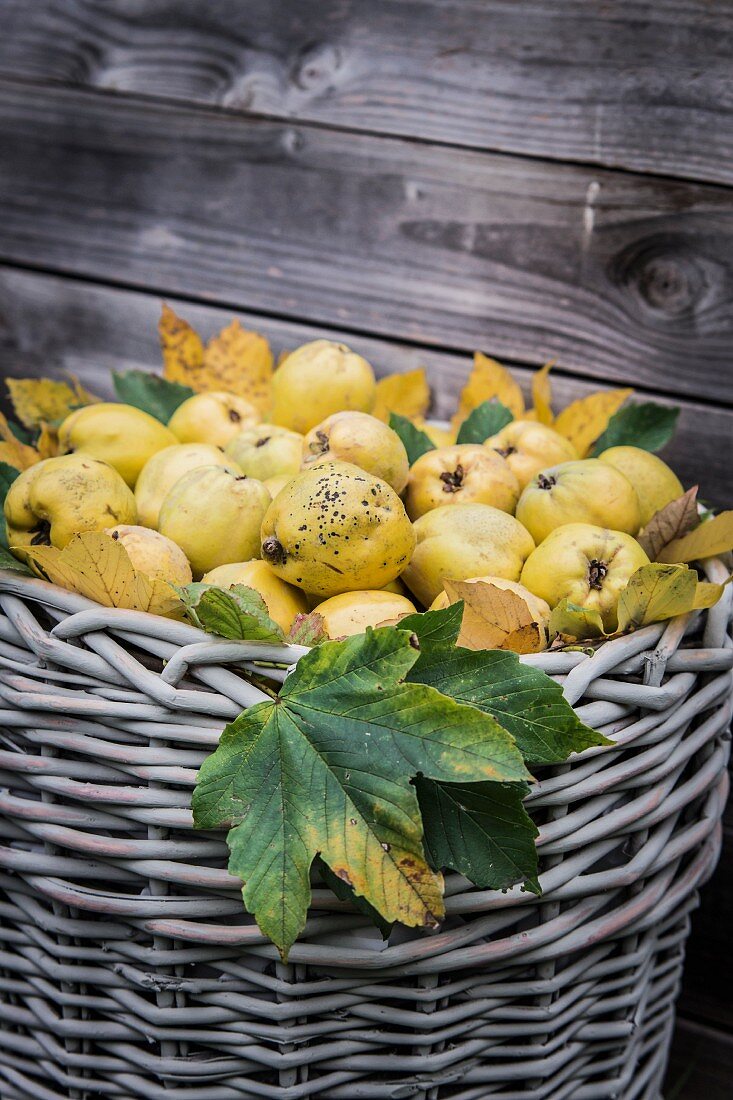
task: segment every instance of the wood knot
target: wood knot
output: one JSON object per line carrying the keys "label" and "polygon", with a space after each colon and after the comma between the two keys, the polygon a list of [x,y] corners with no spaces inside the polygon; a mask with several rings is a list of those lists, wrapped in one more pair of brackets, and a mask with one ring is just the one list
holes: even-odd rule
{"label": "wood knot", "polygon": [[615,283],[632,289],[648,308],[667,317],[677,317],[691,312],[706,293],[708,286],[706,266],[693,241],[683,234],[656,234],[630,245],[614,258],[611,265],[610,276]]}
{"label": "wood knot", "polygon": [[342,65],[342,57],[341,50],[336,46],[325,43],[316,43],[305,47],[301,52],[293,69],[292,78],[294,84],[305,91],[314,92],[322,92],[332,85],[332,78]]}

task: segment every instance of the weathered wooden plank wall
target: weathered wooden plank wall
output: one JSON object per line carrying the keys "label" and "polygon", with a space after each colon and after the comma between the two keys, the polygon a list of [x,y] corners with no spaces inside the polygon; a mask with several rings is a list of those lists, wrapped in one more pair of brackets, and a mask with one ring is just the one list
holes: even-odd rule
{"label": "weathered wooden plank wall", "polygon": [[[263,0],[0,0],[0,365],[7,374],[74,371],[99,390],[109,366],[157,364],[155,320],[163,294],[209,333],[234,311],[285,348],[316,334],[336,334],[362,349],[382,371],[426,363],[441,412],[450,408],[476,345],[513,363],[526,383],[537,364],[555,356],[558,396],[565,401],[603,382],[634,383],[643,393],[682,404],[681,431],[670,455],[687,483],[700,481],[707,498],[729,504],[733,397],[733,83],[730,78],[733,5],[729,0],[659,0],[655,3],[595,0]],[[733,913],[731,843],[697,920],[683,1009],[698,1021],[733,1031],[728,1000],[733,972],[726,934]]]}

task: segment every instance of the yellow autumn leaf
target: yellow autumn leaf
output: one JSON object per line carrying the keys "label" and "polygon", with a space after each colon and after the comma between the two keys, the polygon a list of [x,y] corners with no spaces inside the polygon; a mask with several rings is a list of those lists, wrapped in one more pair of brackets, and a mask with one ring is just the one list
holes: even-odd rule
{"label": "yellow autumn leaf", "polygon": [[425,371],[422,367],[415,370],[399,374],[390,374],[377,381],[375,406],[372,414],[387,423],[391,412],[412,419],[423,418],[429,408],[431,396]]}
{"label": "yellow autumn leaf", "polygon": [[595,639],[605,636],[605,631],[600,613],[593,609],[587,609],[573,603],[567,599],[563,599],[556,606],[551,613],[548,630],[550,637],[559,636],[573,640]]}
{"label": "yellow autumn leaf", "polygon": [[68,590],[77,593],[105,606],[148,612],[169,617],[182,615],[182,603],[175,591],[168,583],[135,570],[122,543],[102,533],[88,532],[75,535],[63,550],[48,546],[23,547],[23,554],[39,575]]}
{"label": "yellow autumn leaf", "polygon": [[634,573],[620,596],[618,606],[618,626],[620,631],[639,628],[652,623],[666,620],[693,610],[696,595],[697,577],[694,571],[684,565],[666,565],[654,563],[642,567]]}
{"label": "yellow autumn leaf", "polygon": [[487,581],[461,581],[445,579],[444,584],[445,591],[451,602],[464,601],[464,612],[458,644],[472,650],[503,649],[519,653],[533,653],[545,649],[545,636],[543,627],[535,621],[528,605],[522,597],[510,590],[501,589]]}
{"label": "yellow autumn leaf", "polygon": [[258,333],[244,329],[238,320],[233,320],[205,345],[194,328],[164,303],[159,324],[159,331],[164,363],[164,378],[186,385],[198,392],[224,391],[250,400],[264,416],[270,408],[270,391],[273,368],[273,355],[268,341]]}
{"label": "yellow autumn leaf", "polygon": [[203,372],[199,377],[199,384],[188,383],[196,390],[222,390],[247,399],[264,415],[268,413],[271,405],[271,385],[273,370],[273,356],[268,340],[258,333],[244,329],[238,320],[234,320],[207,343],[203,356]]}
{"label": "yellow autumn leaf", "polygon": [[556,361],[550,360],[540,370],[535,372],[532,378],[532,393],[534,409],[537,421],[548,426],[553,426],[554,416],[552,410],[552,388],[549,376],[549,372]]}
{"label": "yellow autumn leaf", "polygon": [[35,379],[21,378],[6,378],[6,384],[15,413],[20,422],[28,429],[36,428],[43,422],[61,421],[74,409],[99,400],[84,390],[77,379],[72,379],[72,384],[45,378]]}
{"label": "yellow autumn leaf", "polygon": [[509,409],[515,419],[521,418],[525,407],[521,389],[508,371],[499,362],[477,351],[474,355],[474,365],[468,380],[461,393],[458,408],[453,420],[453,426],[457,429],[474,409],[486,401],[495,398]]}
{"label": "yellow autumn leaf", "polygon": [[167,380],[187,385],[197,391],[201,388],[195,383],[203,368],[204,345],[200,337],[188,322],[178,316],[167,304],[163,303],[158,327],[164,366],[164,376]]}
{"label": "yellow autumn leaf", "polygon": [[1,412],[0,415],[0,461],[6,462],[10,465],[21,471],[35,464],[41,459],[37,450],[19,440],[13,433],[7,420]]}
{"label": "yellow autumn leaf", "polygon": [[693,604],[693,609],[707,609],[715,605],[723,595],[726,584],[730,583],[731,577],[723,584],[718,584],[711,582],[698,582],[696,588]]}
{"label": "yellow autumn leaf", "polygon": [[594,443],[600,437],[607,427],[610,419],[634,391],[630,388],[593,393],[570,404],[559,414],[554,423],[554,429],[573,443],[581,458],[586,456]]}
{"label": "yellow autumn leaf", "polygon": [[701,560],[728,552],[733,549],[733,511],[725,511],[699,526],[689,533],[668,543],[658,554],[658,561],[668,563]]}
{"label": "yellow autumn leaf", "polygon": [[58,430],[52,427],[43,421],[40,426],[40,432],[35,445],[41,460],[51,457],[56,457],[59,453],[59,445]]}

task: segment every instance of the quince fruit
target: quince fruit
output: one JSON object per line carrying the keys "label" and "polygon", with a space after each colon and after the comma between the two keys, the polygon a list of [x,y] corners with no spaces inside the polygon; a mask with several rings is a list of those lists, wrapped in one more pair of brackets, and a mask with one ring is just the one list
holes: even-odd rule
{"label": "quince fruit", "polygon": [[526,561],[521,576],[521,583],[553,608],[565,598],[577,606],[600,613],[605,631],[612,632],[617,629],[617,608],[619,596],[633,574],[650,561],[637,541],[627,533],[584,523],[572,523],[557,528],[539,545]]}
{"label": "quince fruit", "polygon": [[221,565],[248,560],[258,555],[260,527],[271,498],[264,485],[257,480],[248,478],[222,466],[203,466],[190,471],[177,481],[164,499],[159,514],[158,531],[179,545],[190,562],[195,578]]}
{"label": "quince fruit", "polygon": [[331,414],[345,410],[370,412],[374,405],[376,394],[376,383],[373,370],[368,362],[343,344],[321,339],[303,345],[289,354],[278,367],[273,377],[273,406],[272,419],[274,423],[304,434]]}
{"label": "quince fruit", "polygon": [[84,453],[48,458],[26,469],[11,485],[5,500],[4,508],[9,544],[12,548],[48,544],[63,550],[75,533],[102,531],[112,523],[134,524],[137,519],[134,496],[120,474],[109,464]]}
{"label": "quince fruit", "polygon": [[127,553],[134,568],[152,578],[162,580],[172,584],[185,585],[192,581],[192,572],[185,554],[173,541],[144,526],[121,524],[104,530],[104,533],[110,536],[121,544]]}
{"label": "quince fruit", "polygon": [[[547,632],[551,610],[547,602],[534,594],[522,584],[500,577],[490,576],[467,578],[466,583],[484,582],[503,590],[509,590],[523,599],[527,605],[534,620]],[[442,591],[431,604],[429,610],[437,610],[446,608],[453,602],[445,591]]]}
{"label": "quince fruit", "polygon": [[518,581],[525,561],[535,548],[535,543],[526,529],[511,515],[487,504],[460,504],[435,508],[415,521],[416,550],[401,577],[423,606],[429,606],[444,588],[443,579],[463,580],[490,575]]}
{"label": "quince fruit", "polygon": [[89,455],[113,466],[132,489],[142,469],[151,456],[176,442],[176,438],[168,428],[147,413],[130,405],[114,403],[97,403],[76,410],[63,421],[58,431],[59,454],[80,453]]}
{"label": "quince fruit", "polygon": [[259,422],[261,414],[252,403],[241,397],[225,392],[211,391],[196,394],[182,403],[173,414],[167,425],[179,443],[207,443],[224,448],[243,429]]}
{"label": "quince fruit", "polygon": [[684,494],[684,488],[674,472],[657,456],[643,449],[631,446],[616,446],[605,451],[598,456],[601,461],[608,463],[625,475],[635,488],[639,500],[641,525],[645,526],[656,512]]}
{"label": "quince fruit", "polygon": [[313,611],[323,617],[325,629],[331,640],[364,633],[368,627],[376,627],[380,624],[397,620],[416,611],[415,605],[406,597],[386,591],[382,589],[346,592],[333,596],[317,605]]}
{"label": "quince fruit", "polygon": [[478,503],[487,504],[508,513],[514,513],[520,493],[519,481],[503,458],[482,445],[462,444],[427,452],[417,459],[410,469],[405,499],[408,513],[413,520],[436,508],[447,505]]}
{"label": "quince fruit", "polygon": [[202,582],[227,589],[235,585],[244,585],[257,591],[262,597],[267,607],[270,618],[280,626],[284,632],[288,632],[296,616],[308,613],[308,603],[303,592],[279,578],[272,570],[267,563],[259,558],[245,562],[232,563],[219,566],[203,575]]}
{"label": "quince fruit", "polygon": [[226,448],[226,454],[233,459],[245,474],[264,482],[271,478],[287,475],[291,477],[300,471],[303,438],[300,434],[276,425],[266,424],[259,424],[245,429],[232,439]]}
{"label": "quince fruit", "polygon": [[532,478],[547,467],[579,459],[578,453],[572,443],[548,426],[526,419],[511,421],[498,433],[488,438],[483,445],[494,450],[505,459],[510,468],[518,478],[522,490]]}
{"label": "quince fruit", "polygon": [[240,468],[216,446],[203,443],[177,444],[167,447],[153,455],[144,466],[135,485],[135,495],[139,522],[147,527],[156,528],[162,503],[170,490],[180,478],[192,470],[204,466],[221,466],[240,474]]}
{"label": "quince fruit", "polygon": [[397,493],[401,493],[408,481],[409,462],[406,450],[400,438],[387,424],[368,414],[354,411],[344,411],[332,415],[314,427],[305,437],[302,448],[302,463],[304,468],[332,461],[342,461],[351,463],[375,477],[387,482]]}
{"label": "quince fruit", "polygon": [[312,594],[325,597],[352,590],[381,588],[399,575],[409,560],[415,545],[415,536],[401,500],[389,485],[351,464],[340,462],[332,462],[301,472],[279,494],[267,510],[261,529],[261,554],[278,576]]}
{"label": "quince fruit", "polygon": [[516,516],[539,545],[555,528],[571,523],[606,524],[612,529],[634,535],[638,533],[641,523],[639,501],[634,487],[625,475],[608,463],[593,458],[563,463],[547,468],[535,476],[524,489],[516,509]]}

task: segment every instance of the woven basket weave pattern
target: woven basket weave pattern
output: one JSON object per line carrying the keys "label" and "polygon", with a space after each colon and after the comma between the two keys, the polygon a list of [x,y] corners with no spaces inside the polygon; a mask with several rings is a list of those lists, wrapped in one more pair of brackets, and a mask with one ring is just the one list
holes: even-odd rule
{"label": "woven basket weave pattern", "polygon": [[385,945],[362,918],[316,881],[306,930],[285,966],[242,908],[239,882],[227,874],[224,836],[193,831],[189,805],[196,772],[226,723],[262,695],[245,677],[254,660],[293,663],[302,650],[216,641],[190,627],[134,612],[107,610],[51,585],[0,573],[0,1095],[3,1100],[86,1100],[93,1097],[198,1100],[416,1097],[420,1100],[658,1099],[690,913],[717,857],[726,778],[733,645],[728,634],[730,594],[715,608],[605,644],[592,660],[581,653],[546,653],[526,659],[558,678],[582,718],[614,740],[613,748],[589,750],[562,767],[542,769],[528,802],[538,823],[542,895],[478,890],[454,873],[446,877],[447,920],[435,935],[399,932]]}

